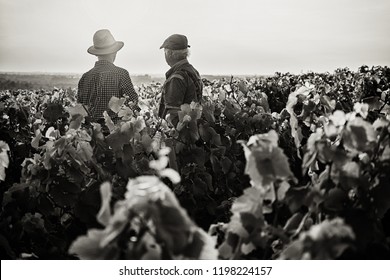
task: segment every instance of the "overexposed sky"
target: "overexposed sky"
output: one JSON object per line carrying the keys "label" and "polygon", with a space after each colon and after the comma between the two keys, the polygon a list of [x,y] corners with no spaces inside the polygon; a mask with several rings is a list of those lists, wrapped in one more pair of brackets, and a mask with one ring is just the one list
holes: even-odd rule
{"label": "overexposed sky", "polygon": [[83,73],[92,67],[96,58],[85,51],[92,45],[92,38],[95,31],[104,28],[110,29],[116,39],[124,41],[125,47],[119,51],[115,64],[125,68],[131,73],[163,74],[169,69],[164,59],[163,51],[159,48],[165,38],[174,33],[186,34],[191,48],[190,62],[203,74],[272,74],[277,71],[297,73],[310,71],[332,71],[339,67],[349,67],[353,70],[362,65],[390,65],[390,0],[185,0],[31,0],[0,0],[0,71],[47,72],[68,72]]}

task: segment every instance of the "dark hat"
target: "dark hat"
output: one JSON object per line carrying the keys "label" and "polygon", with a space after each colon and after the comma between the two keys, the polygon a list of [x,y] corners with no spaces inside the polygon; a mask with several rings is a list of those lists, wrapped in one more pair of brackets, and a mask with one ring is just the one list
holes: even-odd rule
{"label": "dark hat", "polygon": [[178,34],[173,34],[167,38],[161,46],[160,49],[163,48],[165,48],[173,50],[178,50],[185,49],[190,46],[188,45],[188,41],[186,36]]}

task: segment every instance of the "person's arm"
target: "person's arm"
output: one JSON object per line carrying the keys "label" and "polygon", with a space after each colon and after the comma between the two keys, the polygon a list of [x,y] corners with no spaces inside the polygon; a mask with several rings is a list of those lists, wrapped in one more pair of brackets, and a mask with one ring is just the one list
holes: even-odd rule
{"label": "person's arm", "polygon": [[138,95],[135,90],[129,74],[126,70],[122,78],[121,88],[121,92],[122,96],[128,96],[129,98],[133,103],[134,104],[132,109],[139,110],[141,109],[138,106]]}
{"label": "person's arm", "polygon": [[84,90],[84,76],[85,78],[84,74],[79,81],[78,85],[77,98],[77,102],[82,104],[87,105],[87,97]]}
{"label": "person's arm", "polygon": [[174,74],[170,79],[170,81],[166,84],[165,91],[164,99],[165,103],[166,115],[170,113],[172,124],[176,125],[178,121],[178,114],[177,114],[180,109],[181,105],[183,104],[187,86],[185,80],[185,79],[182,75]]}
{"label": "person's arm", "polygon": [[83,75],[80,80],[78,84],[77,99],[77,101],[78,103],[83,105],[83,107],[87,113],[89,115],[84,119],[86,119],[86,123],[89,123],[91,120],[91,116],[89,110],[89,97],[88,93],[85,92],[84,86],[85,75]]}

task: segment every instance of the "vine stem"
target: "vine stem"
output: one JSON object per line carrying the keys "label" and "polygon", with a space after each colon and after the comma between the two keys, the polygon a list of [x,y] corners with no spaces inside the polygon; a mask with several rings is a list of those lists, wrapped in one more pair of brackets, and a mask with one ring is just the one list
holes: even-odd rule
{"label": "vine stem", "polygon": [[310,212],[307,212],[303,218],[302,219],[297,229],[293,235],[292,234],[292,238],[293,238],[297,237],[302,230],[306,221],[309,217],[310,216]]}
{"label": "vine stem", "polygon": [[239,240],[234,253],[232,259],[233,260],[238,260],[240,258],[241,254],[240,255],[240,250],[242,243],[242,238],[239,238]]}
{"label": "vine stem", "polygon": [[378,154],[378,150],[379,152],[381,142],[386,138],[386,133],[387,129],[383,128],[382,127],[381,133],[378,140],[377,145],[375,147],[373,155],[373,161],[379,156]]}

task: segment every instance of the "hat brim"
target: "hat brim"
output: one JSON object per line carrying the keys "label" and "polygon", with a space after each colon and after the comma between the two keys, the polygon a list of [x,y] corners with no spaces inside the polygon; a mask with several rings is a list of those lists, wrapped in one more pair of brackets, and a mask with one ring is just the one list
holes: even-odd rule
{"label": "hat brim", "polygon": [[96,48],[93,46],[89,47],[87,51],[89,53],[95,55],[105,55],[114,53],[118,51],[124,46],[124,42],[120,41],[116,41],[113,45],[107,48]]}
{"label": "hat brim", "polygon": [[[187,49],[185,48],[180,48],[170,47],[165,41],[160,47],[160,49],[165,48],[175,50]],[[187,48],[191,47],[189,46],[191,45],[187,45]]]}

